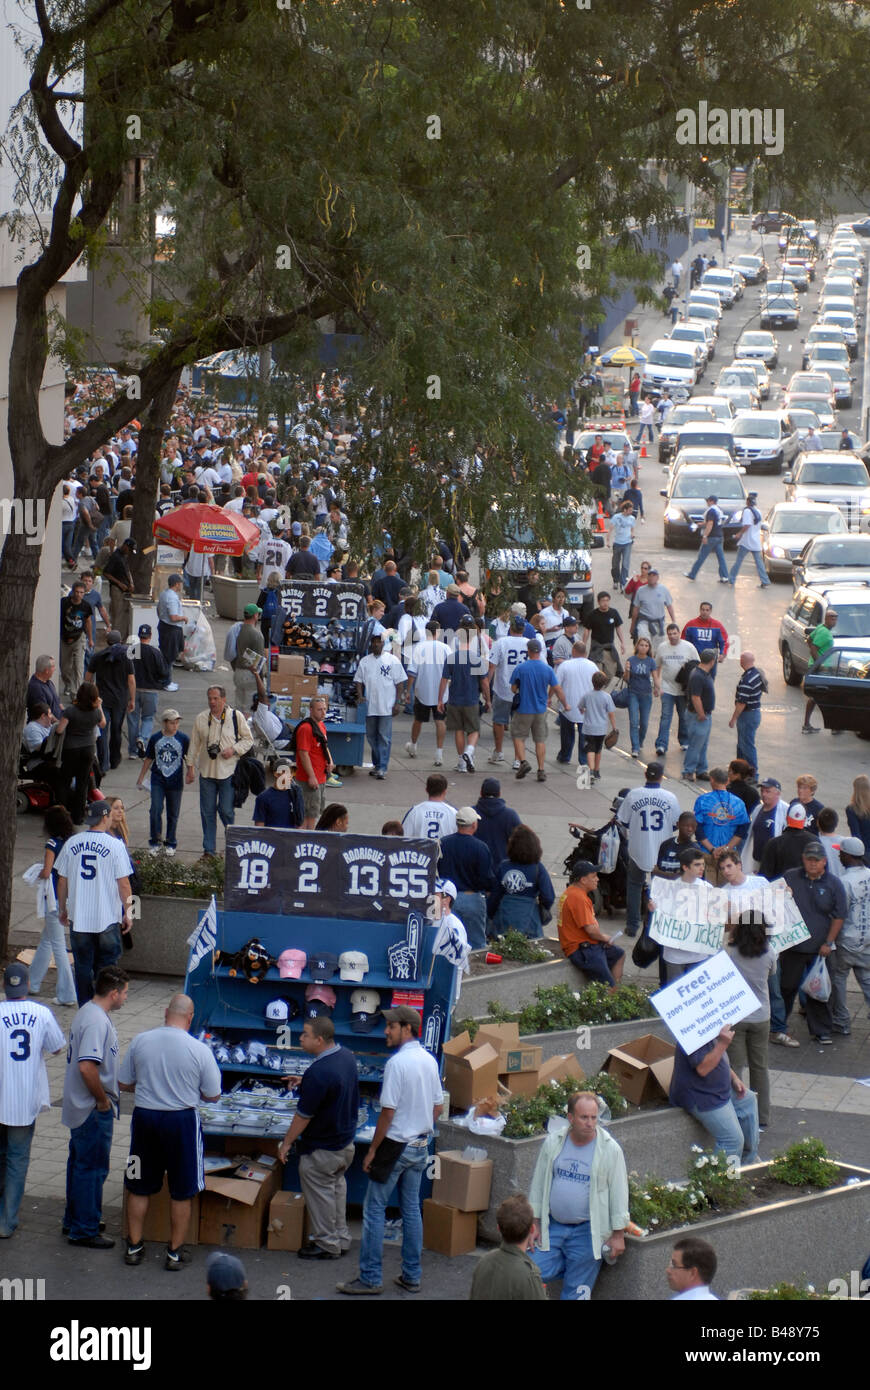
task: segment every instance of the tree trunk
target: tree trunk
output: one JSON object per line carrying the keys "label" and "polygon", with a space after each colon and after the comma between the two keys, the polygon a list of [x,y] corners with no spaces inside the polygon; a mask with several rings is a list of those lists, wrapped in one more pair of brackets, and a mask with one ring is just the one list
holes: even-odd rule
{"label": "tree trunk", "polygon": [[160,467],[164,434],[175,400],[182,369],[180,367],[156,393],[143,415],[136,458],[136,479],[134,508],[131,535],[137,544],[132,566],[135,593],[143,595],[149,593],[156,554],[153,526],[160,483]]}

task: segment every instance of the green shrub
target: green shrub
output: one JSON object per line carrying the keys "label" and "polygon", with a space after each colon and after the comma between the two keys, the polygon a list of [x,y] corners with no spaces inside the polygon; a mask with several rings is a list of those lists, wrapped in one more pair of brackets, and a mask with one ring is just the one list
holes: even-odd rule
{"label": "green shrub", "polygon": [[649,1232],[692,1223],[708,1217],[715,1211],[732,1209],[745,1203],[750,1190],[747,1182],[722,1152],[706,1151],[693,1145],[685,1183],[665,1182],[653,1174],[640,1179],[635,1173],[629,1176],[629,1208],[632,1221]]}
{"label": "green shrub", "polygon": [[531,1137],[545,1130],[550,1117],[554,1115],[565,1115],[569,1097],[579,1091],[589,1091],[601,1096],[609,1107],[612,1115],[622,1114],[627,1108],[627,1104],[613,1078],[606,1072],[580,1082],[571,1078],[561,1081],[554,1081],[539,1087],[533,1096],[518,1097],[510,1102],[503,1111],[507,1121],[503,1134],[506,1138],[520,1138]]}
{"label": "green shrub", "polygon": [[769,1176],[785,1184],[796,1187],[809,1186],[824,1189],[841,1184],[842,1175],[838,1166],[829,1160],[824,1143],[811,1136],[793,1144],[782,1153],[777,1155],[768,1170]]}
{"label": "green shrub", "polygon": [[517,1021],[521,1035],[573,1029],[582,1025],[596,1025],[656,1016],[648,995],[644,988],[631,984],[621,984],[614,990],[601,983],[592,983],[581,992],[574,990],[567,984],[538,987],[534,992],[534,999],[517,1012],[509,1012],[497,1000],[488,1002],[489,1021],[498,1023]]}
{"label": "green shrub", "polygon": [[213,894],[219,898],[223,895],[224,879],[224,860],[219,857],[203,862],[184,864],[176,858],[160,853],[153,855],[142,849],[130,851],[138,875],[141,894],[188,898],[209,899]]}
{"label": "green shrub", "polygon": [[491,947],[494,951],[502,955],[504,959],[525,964],[536,964],[553,960],[551,953],[536,945],[534,941],[515,929],[510,929],[502,936],[497,938]]}
{"label": "green shrub", "polygon": [[753,1290],[748,1293],[747,1301],[831,1301],[831,1295],[827,1293],[818,1293],[812,1285],[799,1285],[787,1282],[781,1282],[763,1290]]}

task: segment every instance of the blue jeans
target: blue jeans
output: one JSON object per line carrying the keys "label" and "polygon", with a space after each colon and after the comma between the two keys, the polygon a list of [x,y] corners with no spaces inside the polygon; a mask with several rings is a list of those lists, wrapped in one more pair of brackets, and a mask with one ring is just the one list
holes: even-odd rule
{"label": "blue jeans", "polygon": [[386,772],[389,764],[392,736],[392,715],[382,715],[378,716],[366,715],[366,735],[371,748],[372,758],[375,771]]}
{"label": "blue jeans", "polygon": [[745,1163],[757,1162],[758,1158],[759,1126],[756,1094],[748,1089],[740,1100],[732,1091],[732,1098],[723,1106],[711,1110],[701,1111],[696,1108],[688,1111],[714,1138],[714,1147],[742,1163],[745,1152]]}
{"label": "blue jeans", "polygon": [[233,781],[231,777],[220,779],[200,776],[199,782],[201,823],[203,832],[203,853],[215,854],[216,845],[216,826],[218,813],[224,827],[234,823]]}
{"label": "blue jeans", "polygon": [[582,722],[578,723],[573,722],[560,712],[557,719],[560,735],[560,752],[556,760],[562,763],[569,763],[572,759],[576,737],[578,747],[578,764],[586,764],[585,741]]}
{"label": "blue jeans", "polygon": [[778,963],[776,970],[768,976],[768,988],[770,1003],[770,1033],[787,1032],[787,1015],[780,987],[780,971]]}
{"label": "blue jeans", "polygon": [[647,877],[646,873],[627,855],[626,862],[626,912],[627,916],[626,925],[626,935],[636,935],[641,926],[642,891]]}
{"label": "blue jeans", "polygon": [[611,571],[613,583],[620,586],[624,587],[630,577],[630,559],[633,541],[626,544],[614,544],[612,548],[612,554]]}
{"label": "blue jeans", "polygon": [[69,1231],[70,1240],[98,1235],[102,1212],[103,1186],[109,1171],[114,1115],[112,1108],[103,1113],[95,1107],[85,1122],[70,1132],[66,1187],[66,1205],[63,1224]]}
{"label": "blue jeans", "polygon": [[116,964],[122,953],[120,924],[113,924],[101,932],[88,932],[70,929],[70,940],[74,961],[76,995],[80,1007],[91,1000],[94,993],[94,981],[104,967]]}
{"label": "blue jeans", "polygon": [[164,803],[166,807],[166,832],[165,845],[170,848],[177,848],[176,835],[183,791],[183,787],[167,788],[164,783],[152,774],[151,786],[149,843],[151,847],[159,846],[162,839],[162,816]]}
{"label": "blue jeans", "polygon": [[758,759],[755,741],[757,732],[761,722],[761,708],[750,710],[746,709],[736,719],[737,741],[737,749],[736,756],[746,760],[757,775],[758,768]]}
{"label": "blue jeans", "polygon": [[631,748],[632,752],[639,752],[646,736],[652,704],[652,693],[640,694],[630,690],[629,695],[629,717]]}
{"label": "blue jeans", "polygon": [[459,892],[455,901],[453,910],[465,927],[469,944],[472,950],[480,949],[486,946],[486,900],[482,892]]}
{"label": "blue jeans", "polygon": [[735,559],[730,574],[731,584],[735,583],[737,575],[747,554],[752,554],[755,563],[761,585],[765,587],[769,586],[771,582],[766,572],[761,553],[760,551],[749,551],[747,547],[738,544]]}
{"label": "blue jeans", "polygon": [[18,1226],[18,1214],[24,1191],[29,1162],[31,1144],[35,1128],[35,1121],[26,1126],[11,1126],[0,1123],[0,1235],[10,1236]]}
{"label": "blue jeans", "polygon": [[641,424],[634,442],[638,445],[643,438],[645,429],[649,432],[649,437],[650,443],[655,443],[654,429],[652,423],[648,423],[646,424]]}
{"label": "blue jeans", "polygon": [[363,1204],[363,1228],[360,1258],[360,1281],[376,1287],[382,1284],[382,1259],[385,1213],[397,1185],[402,1222],[402,1274],[409,1283],[420,1283],[423,1236],[420,1190],[428,1159],[428,1145],[423,1143],[416,1147],[405,1146],[386,1182],[378,1183],[370,1180]]}
{"label": "blue jeans", "polygon": [[73,540],[76,524],[74,520],[71,522],[65,522],[61,523],[62,556],[64,560],[70,561],[74,560],[73,549]]}
{"label": "blue jeans", "polygon": [[538,1267],[544,1284],[556,1279],[563,1279],[561,1301],[588,1300],[599,1273],[602,1261],[594,1259],[589,1221],[576,1225],[567,1225],[557,1222],[551,1216],[548,1227],[549,1251],[536,1250],[530,1253]]}
{"label": "blue jeans", "polygon": [[711,554],[715,554],[718,562],[720,578],[728,580],[730,576],[724,554],[723,537],[711,538],[702,542],[694,564],[688,573],[690,578],[694,579],[706,560]]}
{"label": "blue jeans", "polygon": [[158,696],[156,691],[136,691],[134,711],[128,713],[127,718],[128,750],[131,755],[135,755],[137,739],[141,738],[146,747],[153,730],[154,718],[157,710]]}
{"label": "blue jeans", "polygon": [[124,719],[127,713],[127,700],[120,704],[114,704],[103,700],[103,710],[106,720],[106,728],[100,732],[98,740],[98,749],[101,770],[105,772],[118,767],[121,761],[121,749]]}
{"label": "blue jeans", "polygon": [[659,727],[655,742],[657,748],[667,752],[673,715],[676,710],[678,725],[678,743],[682,747],[688,744],[687,717],[687,698],[682,695],[673,695],[663,690],[660,697],[661,705],[661,711]]}
{"label": "blue jeans", "polygon": [[30,989],[34,994],[39,991],[53,955],[56,967],[56,994],[60,1004],[70,1004],[76,1001],[76,989],[67,951],[64,927],[59,922],[57,910],[46,912],[44,927],[30,967]]}
{"label": "blue jeans", "polygon": [[687,711],[687,724],[688,746],[684,761],[683,774],[707,772],[707,749],[710,735],[712,719],[709,714],[701,721],[694,711]]}

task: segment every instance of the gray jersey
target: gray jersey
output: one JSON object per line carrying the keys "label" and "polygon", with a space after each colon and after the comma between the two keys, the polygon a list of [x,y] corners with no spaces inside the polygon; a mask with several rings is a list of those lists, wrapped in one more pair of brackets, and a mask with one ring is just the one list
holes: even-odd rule
{"label": "gray jersey", "polygon": [[150,1110],[173,1111],[195,1108],[203,1096],[214,1097],[221,1093],[221,1077],[219,1068],[210,1049],[181,1028],[165,1025],[139,1034],[131,1043],[120,1069],[119,1080],[127,1084],[135,1084],[135,1105]]}
{"label": "gray jersey", "polygon": [[95,1107],[96,1101],[86,1085],[79,1069],[79,1062],[92,1061],[99,1063],[99,1078],[106,1094],[117,1111],[119,1106],[118,1068],[119,1062],[119,1049],[117,1033],[109,1015],[93,1000],[79,1010],[74,1019],[70,1030],[61,1119],[63,1124],[71,1129],[77,1128],[86,1121]]}

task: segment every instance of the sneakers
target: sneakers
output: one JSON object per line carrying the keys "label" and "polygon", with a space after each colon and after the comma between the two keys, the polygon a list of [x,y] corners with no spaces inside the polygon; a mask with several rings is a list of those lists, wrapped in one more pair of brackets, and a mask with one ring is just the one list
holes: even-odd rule
{"label": "sneakers", "polygon": [[124,1257],[126,1265],[133,1266],[139,1265],[143,1261],[145,1250],[144,1243],[140,1242],[138,1245],[134,1246],[128,1243]]}
{"label": "sneakers", "polygon": [[417,758],[417,751],[416,744],[409,741],[404,744],[405,751],[410,758]]}
{"label": "sneakers", "polygon": [[505,760],[503,751],[497,751],[494,749],[487,759],[490,764],[496,764],[504,762]]}
{"label": "sneakers", "polygon": [[443,757],[441,751],[437,751],[434,759],[433,766],[439,767],[443,766]]}
{"label": "sneakers", "polygon": [[338,1283],[336,1286],[336,1291],[342,1294],[351,1295],[380,1295],[383,1291],[383,1285],[369,1285],[364,1283],[360,1278],[344,1283]]}
{"label": "sneakers", "polygon": [[833,1038],[829,1035],[819,1035],[813,1040],[820,1045],[833,1045]]}
{"label": "sneakers", "polygon": [[666,750],[662,748],[656,747],[655,752],[657,756],[662,757],[666,755]]}
{"label": "sneakers", "polygon": [[376,780],[385,780],[386,772],[380,770],[375,773]]}
{"label": "sneakers", "polygon": [[171,1271],[177,1271],[181,1269],[183,1265],[191,1261],[191,1255],[183,1246],[174,1252],[167,1247],[164,1264],[165,1269]]}
{"label": "sneakers", "polygon": [[808,724],[803,724],[801,730],[802,734],[807,735],[814,734],[819,731],[814,727]]}
{"label": "sneakers", "polygon": [[161,844],[153,845],[149,844],[147,851],[150,855],[156,855],[160,853],[162,848]]}
{"label": "sneakers", "polygon": [[144,742],[141,738],[137,738],[136,743],[136,755],[141,759],[145,759],[146,747]]}
{"label": "sneakers", "polygon": [[466,767],[467,772],[472,775],[475,771],[474,753],[463,752],[462,759]]}
{"label": "sneakers", "polygon": [[72,1246],[94,1249],[114,1249],[115,1241],[100,1234],[81,1238],[68,1237],[68,1243]]}
{"label": "sneakers", "polygon": [[731,584],[732,582],[729,577],[719,577],[719,584]]}
{"label": "sneakers", "polygon": [[526,776],[532,770],[530,765],[527,760],[522,760],[518,765],[516,773],[516,777],[519,781]]}
{"label": "sneakers", "polygon": [[421,1288],[420,1282],[413,1282],[405,1278],[403,1274],[395,1277],[393,1281],[396,1286],[408,1292],[415,1293],[419,1292]]}
{"label": "sneakers", "polygon": [[175,857],[176,853],[176,846],[164,846],[164,851],[167,856],[171,857]]}
{"label": "sneakers", "polygon": [[466,773],[466,764],[463,757],[460,757],[455,766],[454,771],[461,773]]}
{"label": "sneakers", "polygon": [[600,771],[595,770],[590,773],[591,779],[595,781],[600,781],[601,776]]}
{"label": "sneakers", "polygon": [[515,758],[512,764],[512,770],[516,771],[520,768],[521,764],[520,765],[520,760]]}
{"label": "sneakers", "polygon": [[546,772],[542,769],[538,769],[537,774],[537,780],[539,783],[547,781],[547,776]]}
{"label": "sneakers", "polygon": [[796,1048],[800,1046],[799,1041],[791,1036],[786,1032],[770,1033],[770,1042],[776,1044],[792,1048]]}
{"label": "sneakers", "polygon": [[332,773],[326,778],[325,786],[330,787],[339,787],[343,786],[343,782],[336,774]]}
{"label": "sneakers", "polygon": [[684,577],[694,582],[695,576],[692,575],[690,571],[685,571],[687,572],[683,572]]}

